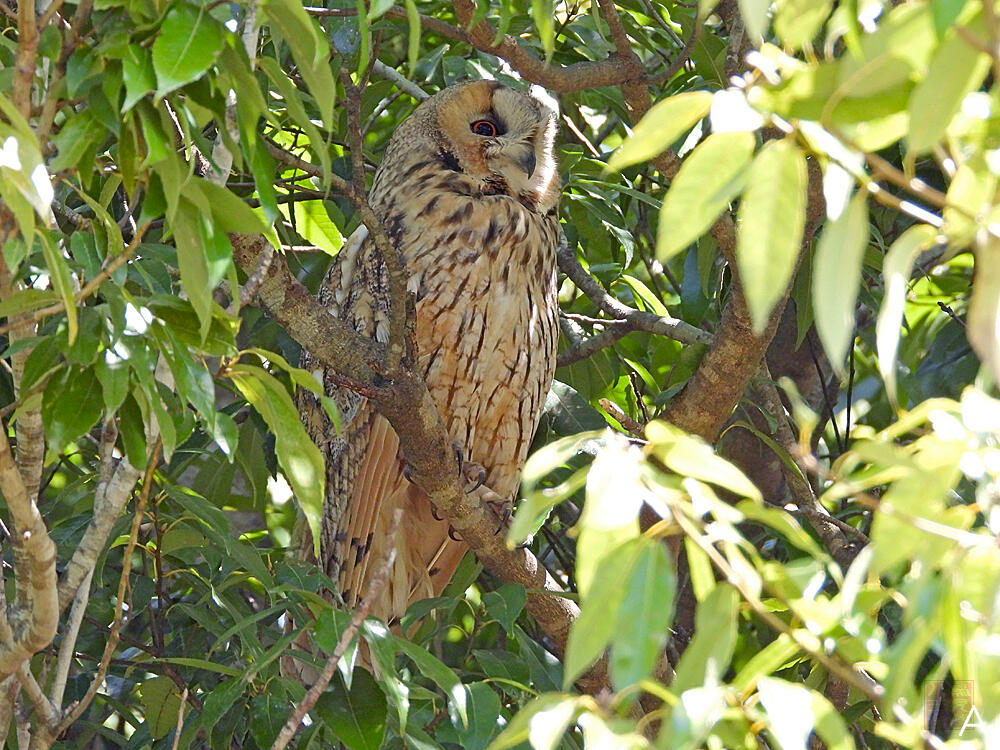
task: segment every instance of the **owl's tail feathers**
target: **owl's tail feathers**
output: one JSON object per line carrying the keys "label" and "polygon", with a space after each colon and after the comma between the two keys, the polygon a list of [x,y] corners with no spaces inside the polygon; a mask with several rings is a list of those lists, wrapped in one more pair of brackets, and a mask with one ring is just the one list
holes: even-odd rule
{"label": "owl's tail feathers", "polygon": [[[391,624],[398,621],[414,601],[440,595],[450,580],[467,549],[466,545],[449,538],[447,522],[436,520],[431,512],[431,504],[425,494],[415,485],[404,483],[385,503],[385,510],[401,508],[403,512],[403,525],[396,537],[396,556],[386,584],[377,600],[373,602],[369,614]],[[379,541],[387,540],[389,536],[378,527],[374,536],[374,543],[369,552],[372,561],[384,559],[388,550],[378,549]],[[390,513],[385,511],[379,521],[380,527]],[[369,578],[373,571],[367,570],[365,579]]]}

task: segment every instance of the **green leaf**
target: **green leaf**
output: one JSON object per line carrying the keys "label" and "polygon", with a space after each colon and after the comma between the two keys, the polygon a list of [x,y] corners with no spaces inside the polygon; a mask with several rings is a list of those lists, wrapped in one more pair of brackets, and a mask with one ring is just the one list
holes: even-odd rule
{"label": "green leaf", "polygon": [[521,745],[530,740],[530,745],[533,750],[555,750],[559,745],[565,731],[576,719],[584,707],[583,703],[584,699],[579,696],[560,694],[545,694],[535,699],[515,714],[506,728],[489,746],[486,750],[507,750]]}
{"label": "green leaf", "polygon": [[578,533],[577,543],[576,576],[580,593],[586,598],[590,596],[590,586],[601,567],[607,564],[607,555],[621,544],[640,535],[639,513],[647,494],[642,481],[641,472],[642,457],[623,440],[609,441],[592,463],[586,484],[586,501],[576,529]]}
{"label": "green leaf", "polygon": [[531,0],[531,9],[533,19],[542,43],[546,61],[550,60],[554,50],[555,35],[554,30],[555,12],[553,0]]}
{"label": "green leaf", "polygon": [[[292,82],[276,60],[268,57],[261,57],[257,63],[273,83],[284,100],[285,106],[294,123],[300,126],[308,137],[308,145],[311,152],[318,161],[324,176],[329,175],[332,168],[330,150],[315,122],[306,111],[302,93]],[[287,204],[282,204],[282,212],[287,216]],[[271,112],[271,120],[275,119]]]}
{"label": "green leaf", "polygon": [[755,333],[762,332],[775,305],[784,296],[795,269],[800,250],[805,220],[807,173],[804,155],[792,140],[783,140],[766,143],[751,165],[747,187],[740,206],[736,253],[741,282]]}
{"label": "green leaf", "polygon": [[[979,87],[990,68],[989,56],[975,48],[956,32],[952,32],[941,44],[928,66],[927,74],[914,90],[910,98],[908,108],[910,124],[907,142],[910,154],[916,156],[927,152],[940,141],[967,94]],[[969,32],[979,36],[978,29]]]}
{"label": "green leaf", "polygon": [[286,390],[275,378],[261,368],[243,364],[238,364],[231,367],[228,373],[234,384],[264,419],[275,438],[275,450],[279,464],[295,493],[313,536],[315,550],[317,555],[321,523],[325,476],[323,457],[309,437],[299,419],[297,410]]}
{"label": "green leaf", "polygon": [[405,0],[405,7],[407,15],[408,25],[408,69],[410,77],[414,77],[418,58],[419,58],[421,25],[419,12],[416,5],[415,0]]}
{"label": "green leaf", "polygon": [[162,97],[167,93],[201,77],[215,61],[221,51],[224,40],[223,27],[203,8],[198,8],[183,2],[175,5],[168,11],[152,49],[152,60],[157,82],[157,96]]}
{"label": "green leaf", "polygon": [[680,694],[687,690],[705,685],[710,676],[720,681],[727,669],[736,645],[736,623],[738,596],[735,589],[730,584],[722,583],[714,588],[707,598],[698,605],[695,624],[695,634],[678,663],[671,689],[675,694]]}
{"label": "green leaf", "polygon": [[[323,201],[319,200],[308,200],[306,201],[297,201],[293,204],[296,230],[305,240],[329,255],[335,255],[340,249],[344,240],[336,224],[330,219]],[[283,212],[287,214],[287,204],[281,207]]]}
{"label": "green leaf", "polygon": [[78,320],[75,296],[71,274],[67,261],[61,252],[55,248],[46,234],[41,232],[40,237],[43,253],[53,287],[63,301],[67,320],[67,341],[71,346],[76,338],[78,330]]}
{"label": "green leaf", "polygon": [[967,3],[967,0],[931,0],[931,6],[934,29],[938,36],[942,36],[958,18]]}
{"label": "green leaf", "polygon": [[[242,670],[237,669],[204,659],[185,657],[162,657],[162,661],[173,664],[200,669],[232,677],[239,677],[244,674]],[[203,541],[203,536],[199,535]]]}
{"label": "green leaf", "polygon": [[711,135],[687,156],[665,197],[659,220],[657,239],[657,253],[661,262],[665,262],[704,233],[742,190],[747,180],[747,167],[753,154],[755,139],[751,132],[725,132]]}
{"label": "green leaf", "polygon": [[0,318],[11,318],[49,306],[59,301],[60,295],[52,290],[43,290],[32,288],[27,288],[15,292],[4,300],[0,301]]}
{"label": "green leaf", "polygon": [[215,686],[212,690],[203,700],[202,723],[207,727],[214,727],[225,713],[227,713],[237,700],[249,686],[245,681],[239,678],[224,681]]}
{"label": "green leaf", "polygon": [[176,692],[176,688],[172,679],[166,676],[158,676],[143,681],[138,688],[144,710],[145,719],[150,735],[154,739],[161,739],[176,727],[178,714],[180,707],[180,698]]}
{"label": "green leaf", "polygon": [[541,490],[536,488],[545,476],[575,455],[586,442],[597,437],[600,433],[595,431],[578,435],[574,435],[554,441],[542,447],[529,457],[522,472],[522,481],[524,488],[524,499],[517,509],[507,540],[507,545],[512,548],[537,530],[551,509],[560,501],[584,484],[587,474],[586,470],[576,472],[570,482],[565,483],[558,488]]}
{"label": "green leaf", "polygon": [[115,412],[124,401],[128,392],[129,376],[129,369],[127,361],[118,357],[111,351],[105,351],[95,364],[95,373],[101,384],[104,400],[104,405],[109,414]]}
{"label": "green leaf", "polygon": [[832,0],[779,0],[776,4],[775,32],[786,46],[796,50],[813,41],[832,9]]}
{"label": "green leaf", "polygon": [[638,556],[627,580],[619,584],[624,586],[625,592],[618,614],[611,652],[610,667],[614,687],[619,690],[636,683],[650,675],[665,645],[673,615],[676,577],[666,546],[660,540],[642,537]]}
{"label": "green leaf", "polygon": [[818,243],[812,276],[814,318],[818,334],[831,363],[837,372],[842,372],[844,362],[854,336],[855,304],[861,279],[862,263],[869,236],[867,192],[860,189],[838,216],[827,223]]}
{"label": "green leaf", "polygon": [[972,298],[969,305],[967,334],[969,341],[977,355],[991,372],[994,382],[1000,382],[1000,240],[992,227],[979,233],[975,253],[975,273],[972,291]]}
{"label": "green leaf", "polygon": [[711,446],[698,437],[687,434],[666,422],[654,421],[646,425],[646,433],[655,456],[672,471],[683,477],[692,477],[727,489],[741,496],[761,502],[762,496],[759,490],[741,470],[725,459],[717,455]]}
{"label": "green leaf", "polygon": [[107,253],[109,258],[119,255],[123,250],[124,242],[121,230],[116,221],[108,212],[104,206],[85,192],[77,189],[77,193],[93,212],[100,221],[107,236]]}
{"label": "green leaf", "polygon": [[123,72],[123,78],[126,90],[126,95],[121,108],[122,113],[129,111],[134,105],[148,93],[156,90],[156,74],[150,52],[142,46],[137,44],[130,44],[126,49],[126,53],[122,60]]}
{"label": "green leaf", "polygon": [[214,223],[211,213],[207,213],[183,196],[178,202],[177,210],[172,223],[176,241],[178,262],[182,282],[188,298],[200,321],[202,337],[206,334],[212,323],[214,303],[212,299],[212,291],[225,275],[231,260],[231,247],[225,234]]}
{"label": "green leaf", "polygon": [[300,73],[317,104],[322,121],[329,130],[335,131],[337,127],[333,115],[336,92],[336,86],[330,64],[330,47],[325,35],[315,20],[308,15],[298,0],[267,0],[260,5],[268,22],[277,31],[289,46]]}
{"label": "green leaf", "polygon": [[496,692],[485,682],[476,682],[465,686],[469,696],[469,724],[468,729],[462,732],[462,744],[463,750],[485,750],[491,738],[502,725],[500,720],[501,704]]}
{"label": "green leaf", "polygon": [[629,579],[643,548],[643,538],[635,538],[610,550],[600,559],[588,592],[582,602],[580,615],[572,625],[566,648],[565,667],[563,682],[564,689],[568,689],[579,676],[600,658],[615,636],[626,591],[621,582]]}
{"label": "green leaf", "polygon": [[771,729],[783,750],[806,750],[810,733],[815,730],[830,750],[847,750],[855,746],[841,716],[826,698],[805,686],[770,677],[763,677],[758,684],[758,694],[762,705],[767,713]]}
{"label": "green leaf", "polygon": [[510,583],[503,585],[495,591],[486,592],[483,597],[483,602],[489,616],[498,622],[508,633],[512,630],[515,622],[525,607],[527,600],[527,594],[523,585]]}
{"label": "green leaf", "polygon": [[683,94],[678,94],[655,104],[639,121],[632,133],[608,161],[608,169],[621,170],[633,164],[649,160],[667,150],[671,144],[693,127],[695,123],[707,114],[712,105],[712,94],[707,91],[690,91]]}
{"label": "green leaf", "polygon": [[761,677],[770,675],[786,666],[799,652],[800,648],[788,634],[780,633],[777,638],[750,658],[739,671],[731,683],[737,691],[744,691]]}
{"label": "green leaf", "polygon": [[752,44],[757,45],[758,40],[762,39],[768,27],[768,14],[771,4],[770,0],[739,0],[739,8]]}
{"label": "green leaf", "polygon": [[71,367],[64,370],[50,379],[44,391],[42,406],[42,418],[49,449],[55,453],[60,452],[92,428],[100,418],[103,410],[103,402],[101,385],[92,368]]}
{"label": "green leaf", "polygon": [[[337,609],[330,609],[321,613],[317,619],[314,638],[317,645],[327,654],[332,654],[336,649],[340,639],[352,620],[351,613]],[[358,640],[355,636],[348,644],[340,661],[337,666],[348,688],[351,684],[358,651]],[[391,661],[389,658],[382,661]]]}
{"label": "green leaf", "polygon": [[265,233],[267,227],[256,212],[232,192],[203,178],[194,178],[186,182],[182,190],[183,195],[197,205],[209,205],[218,230],[227,233]]}
{"label": "green leaf", "polygon": [[393,636],[392,640],[397,650],[403,653],[413,661],[424,676],[432,680],[448,697],[449,713],[453,724],[464,727],[468,727],[468,715],[467,694],[457,675],[446,665],[426,650],[420,645],[401,637]]}
{"label": "green leaf", "polygon": [[386,727],[387,705],[386,697],[368,670],[357,670],[351,687],[348,691],[340,680],[336,680],[331,688],[321,695],[315,706],[316,714],[349,750],[377,750],[381,747]]}
{"label": "green leaf", "polygon": [[256,742],[258,747],[269,747],[269,743],[273,742],[286,720],[289,712],[289,707],[287,701],[281,700],[273,689],[268,692],[253,698],[251,702],[249,716],[250,733]]}
{"label": "green leaf", "polygon": [[96,149],[104,139],[106,131],[104,126],[95,118],[89,108],[72,115],[53,140],[59,150],[50,163],[50,169],[54,172],[79,169],[90,170],[90,165],[82,161],[89,149]]}
{"label": "green leaf", "polygon": [[885,291],[876,326],[876,341],[879,369],[885,384],[886,391],[892,402],[896,404],[896,358],[900,337],[900,330],[912,267],[920,253],[929,248],[938,233],[931,227],[924,224],[908,228],[890,247],[883,262],[883,281]]}

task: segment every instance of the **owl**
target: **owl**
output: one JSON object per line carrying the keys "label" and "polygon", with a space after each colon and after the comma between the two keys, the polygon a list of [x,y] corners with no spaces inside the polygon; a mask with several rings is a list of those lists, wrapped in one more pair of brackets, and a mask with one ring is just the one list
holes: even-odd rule
{"label": "owl", "polygon": [[[394,132],[375,177],[368,200],[405,262],[411,292],[415,292],[417,362],[459,456],[456,466],[470,482],[483,481],[502,497],[512,501],[555,369],[558,331],[556,261],[560,185],[554,156],[555,114],[540,101],[492,80],[452,85],[423,102]],[[316,374],[342,411],[339,434],[309,394],[299,403],[308,431],[326,457],[327,481],[318,561],[337,584],[345,604],[355,605],[386,555],[387,529],[396,507],[404,512],[394,565],[370,613],[390,623],[401,617],[412,601],[440,594],[467,549],[435,515],[427,496],[407,479],[403,447],[391,426],[363,396],[340,389],[333,373],[321,368],[307,352],[302,365]],[[389,322],[386,268],[363,226],[342,248],[322,284],[318,301],[362,334],[387,342]]]}

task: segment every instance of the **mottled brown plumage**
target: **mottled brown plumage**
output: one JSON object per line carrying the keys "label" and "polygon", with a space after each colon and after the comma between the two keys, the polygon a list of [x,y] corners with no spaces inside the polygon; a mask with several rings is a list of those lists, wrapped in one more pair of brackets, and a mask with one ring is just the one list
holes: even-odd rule
{"label": "mottled brown plumage", "polygon": [[[394,132],[370,192],[370,203],[402,255],[416,296],[416,335],[420,367],[452,439],[460,446],[465,459],[485,468],[485,482],[501,496],[512,500],[554,371],[557,335],[556,260],[559,186],[553,152],[555,115],[537,100],[490,80],[451,86],[426,101]],[[434,520],[427,496],[404,478],[398,439],[391,427],[362,397],[341,390],[322,369],[317,372],[342,409],[342,431],[339,436],[309,397],[301,405],[310,434],[327,456],[327,492],[321,538],[321,559],[348,604],[354,604],[384,553],[385,531],[394,507],[403,506],[404,519],[393,570],[380,601],[371,612],[389,621],[402,615],[411,601],[440,593],[465,551],[464,545],[449,539],[447,522]],[[344,246],[324,281],[319,300],[362,333],[385,341],[388,336],[386,273],[377,250],[362,227]],[[306,353],[303,366],[315,371],[317,366]]]}

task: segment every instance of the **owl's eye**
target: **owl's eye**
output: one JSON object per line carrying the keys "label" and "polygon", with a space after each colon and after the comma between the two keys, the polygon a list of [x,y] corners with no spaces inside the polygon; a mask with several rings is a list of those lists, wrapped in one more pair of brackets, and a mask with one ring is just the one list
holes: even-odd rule
{"label": "owl's eye", "polygon": [[488,120],[479,120],[472,123],[470,127],[472,132],[485,137],[492,137],[498,135],[498,129],[495,123]]}

